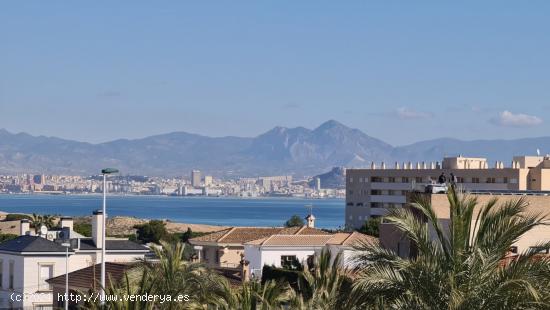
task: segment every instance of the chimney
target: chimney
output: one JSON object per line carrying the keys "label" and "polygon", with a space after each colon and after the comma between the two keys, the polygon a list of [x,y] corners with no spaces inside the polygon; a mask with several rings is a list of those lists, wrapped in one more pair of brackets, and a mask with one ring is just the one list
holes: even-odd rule
{"label": "chimney", "polygon": [[72,217],[62,217],[60,220],[60,227],[63,228],[67,227],[68,228],[72,231],[73,231],[73,221]]}
{"label": "chimney", "polygon": [[30,221],[27,219],[21,219],[20,222],[20,235],[30,235]]}
{"label": "chimney", "polygon": [[313,214],[310,214],[305,218],[307,223],[307,227],[312,228],[314,228],[315,220],[316,219]]}
{"label": "chimney", "polygon": [[104,215],[102,211],[101,210],[97,210],[93,212],[92,219],[92,238],[97,248],[101,248],[102,247],[103,239],[102,231],[103,227]]}

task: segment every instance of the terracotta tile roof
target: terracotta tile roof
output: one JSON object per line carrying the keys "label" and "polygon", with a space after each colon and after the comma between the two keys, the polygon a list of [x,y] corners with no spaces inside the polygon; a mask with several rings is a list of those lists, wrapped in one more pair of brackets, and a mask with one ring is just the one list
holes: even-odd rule
{"label": "terracotta tile roof", "polygon": [[251,241],[265,238],[274,235],[327,235],[329,234],[317,228],[310,228],[306,226],[300,226],[296,227],[290,227],[286,228],[280,227],[274,227],[270,228],[266,227],[234,227],[219,231],[206,235],[190,239],[190,243],[199,242],[230,243],[237,244],[243,244]]}
{"label": "terracotta tile roof", "polygon": [[250,241],[269,236],[277,233],[281,231],[281,228],[270,228],[248,227],[235,227],[228,233],[224,236],[219,239],[218,238],[218,242],[223,243],[237,243],[241,244]]}
{"label": "terracotta tile roof", "polygon": [[250,245],[260,245],[266,240],[271,237],[264,237],[264,238],[253,240],[245,243],[245,244]]}
{"label": "terracotta tile roof", "polygon": [[332,235],[274,235],[264,240],[261,244],[263,246],[322,246],[326,245],[328,241],[332,238]]}
{"label": "terracotta tile roof", "polygon": [[375,243],[378,242],[378,238],[364,234],[355,231],[351,233],[338,233],[334,234],[332,239],[328,243],[330,244],[348,246],[352,246],[355,244],[363,242]]}
{"label": "terracotta tile roof", "polygon": [[[101,263],[84,268],[69,273],[69,287],[74,290],[91,289],[95,289],[99,288],[101,272]],[[135,266],[135,264],[125,264],[109,262],[106,262],[106,274],[107,286],[109,285],[111,280],[116,281],[120,281],[126,271]],[[48,279],[47,282],[55,286],[65,286],[65,274]]]}
{"label": "terracotta tile roof", "polygon": [[329,240],[328,244],[340,245],[341,244],[347,239],[349,238],[351,234],[349,233],[337,233],[333,235],[333,237]]}
{"label": "terracotta tile roof", "polygon": [[295,234],[299,231],[306,226],[296,226],[292,227],[286,227],[281,229],[278,233],[279,234],[287,235],[291,235]]}
{"label": "terracotta tile roof", "polygon": [[360,232],[354,232],[350,233],[342,233],[330,234],[326,233],[322,234],[302,234],[298,233],[293,235],[287,235],[277,234],[248,242],[245,244],[249,245],[272,246],[318,246],[331,245],[352,246],[358,242],[378,242],[377,238],[359,233]]}
{"label": "terracotta tile roof", "polygon": [[198,241],[211,242],[215,242],[226,234],[232,229],[230,228],[207,234],[202,236],[191,238],[190,241]]}
{"label": "terracotta tile roof", "polygon": [[329,235],[329,233],[322,230],[316,228],[312,228],[305,226],[303,226],[297,233],[297,234],[304,235]]}

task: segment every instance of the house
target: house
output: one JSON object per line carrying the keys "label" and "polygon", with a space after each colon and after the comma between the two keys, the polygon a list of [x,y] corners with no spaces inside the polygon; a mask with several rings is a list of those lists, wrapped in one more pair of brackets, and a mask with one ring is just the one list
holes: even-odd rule
{"label": "house", "polygon": [[261,272],[264,265],[292,268],[299,264],[312,263],[314,256],[319,254],[324,249],[329,249],[334,257],[341,252],[343,265],[348,266],[351,262],[351,253],[353,249],[353,245],[359,242],[377,242],[377,238],[371,237],[357,232],[332,234],[314,227],[316,217],[310,214],[306,218],[306,225],[297,227],[276,227],[272,228],[258,227],[234,227],[191,239],[189,241],[197,252],[197,258],[213,268],[221,268],[244,269],[241,273],[244,281],[249,277],[261,277]]}
{"label": "house", "polygon": [[[20,223],[20,236],[0,244],[0,308],[51,309],[59,304],[54,302],[53,287],[46,280],[66,274],[66,262],[68,262],[68,273],[77,270],[95,265],[101,262],[101,251],[102,237],[101,230],[104,217],[101,211],[95,211],[92,217],[92,238],[84,237],[72,230],[73,222],[71,218],[62,218],[59,224],[62,228],[49,230],[43,226],[38,235],[31,233],[29,220],[22,219]],[[127,263],[143,258],[150,251],[147,247],[125,239],[110,239],[106,239],[106,262]]]}
{"label": "house", "polygon": [[192,238],[188,241],[194,248],[197,253],[197,259],[210,267],[219,268],[236,268],[240,266],[241,257],[244,253],[245,247],[245,243],[275,235],[328,235],[328,233],[319,229],[314,228],[314,217],[307,225],[296,227],[233,227],[199,237]]}
{"label": "house", "polygon": [[344,268],[352,266],[353,246],[360,243],[373,243],[377,242],[377,238],[356,232],[342,233],[320,235],[310,235],[306,234],[298,235],[287,235],[275,234],[271,236],[245,243],[245,251],[244,255],[246,260],[249,265],[249,272],[252,277],[261,278],[262,270],[265,265],[283,268],[294,269],[300,265],[313,264],[314,257],[319,254],[324,250],[330,250],[333,260],[339,253],[341,257],[342,268]]}

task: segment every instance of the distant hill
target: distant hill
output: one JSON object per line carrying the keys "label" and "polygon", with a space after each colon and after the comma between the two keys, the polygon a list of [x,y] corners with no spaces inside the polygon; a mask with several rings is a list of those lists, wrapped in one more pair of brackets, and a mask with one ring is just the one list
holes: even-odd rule
{"label": "distant hill", "polygon": [[395,161],[436,161],[447,155],[483,156],[493,160],[510,161],[513,155],[532,153],[538,148],[545,153],[550,152],[550,137],[509,140],[487,140],[465,141],[444,138],[420,142],[406,146],[394,147],[357,129],[350,128],[331,119],[313,130],[301,127],[293,128],[277,127],[254,138],[230,137],[216,138],[182,132],[177,132],[152,136],[140,139],[121,139],[104,143],[94,144],[44,136],[34,136],[24,133],[12,133],[0,129],[0,173],[18,173],[75,174],[84,175],[95,174],[103,167],[111,166],[119,168],[123,174],[178,176],[187,175],[191,169],[198,169],[217,176],[250,176],[292,174],[298,177],[316,175],[336,167],[367,167],[371,161],[385,161],[390,165]]}
{"label": "distant hill", "polygon": [[310,187],[314,188],[316,185],[316,178],[320,178],[321,188],[333,188],[340,189],[345,188],[345,167],[335,167],[328,172],[315,176],[312,179],[308,184]]}

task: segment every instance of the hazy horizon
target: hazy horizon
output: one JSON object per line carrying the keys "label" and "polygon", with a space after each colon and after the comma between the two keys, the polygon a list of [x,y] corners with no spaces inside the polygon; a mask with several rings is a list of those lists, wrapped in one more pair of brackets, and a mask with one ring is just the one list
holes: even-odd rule
{"label": "hazy horizon", "polygon": [[[60,136],[54,136],[41,134],[37,134],[23,131],[12,131],[7,128],[0,128],[0,130],[5,130],[12,134],[27,134],[36,137],[58,138],[60,139],[73,141],[93,144],[93,145],[112,142],[119,140],[137,140],[151,137],[176,133],[185,133],[211,138],[225,138],[229,137],[240,138],[254,138],[267,132],[267,131],[257,133],[256,135],[245,136],[227,135],[213,136],[191,131],[172,131],[160,133],[156,133],[133,138],[120,137],[109,140],[96,142],[72,139]],[[476,139],[461,139],[447,136],[436,137],[415,141],[411,141],[406,144],[393,144],[378,137],[370,135],[368,132],[361,131],[365,134],[389,144],[394,147],[406,146],[425,141],[432,141],[442,139],[454,139],[466,142],[470,141],[495,140],[501,140],[508,141],[512,140],[538,138],[550,137],[550,134],[531,137],[515,138],[502,138],[486,139],[482,138]],[[313,130],[330,121],[335,121],[349,128],[361,130],[361,129],[348,126],[347,124],[338,120],[333,120],[331,119],[319,124],[312,128],[301,126],[294,127],[276,126],[268,130],[268,131],[278,127],[283,127],[288,129],[303,128]]]}

